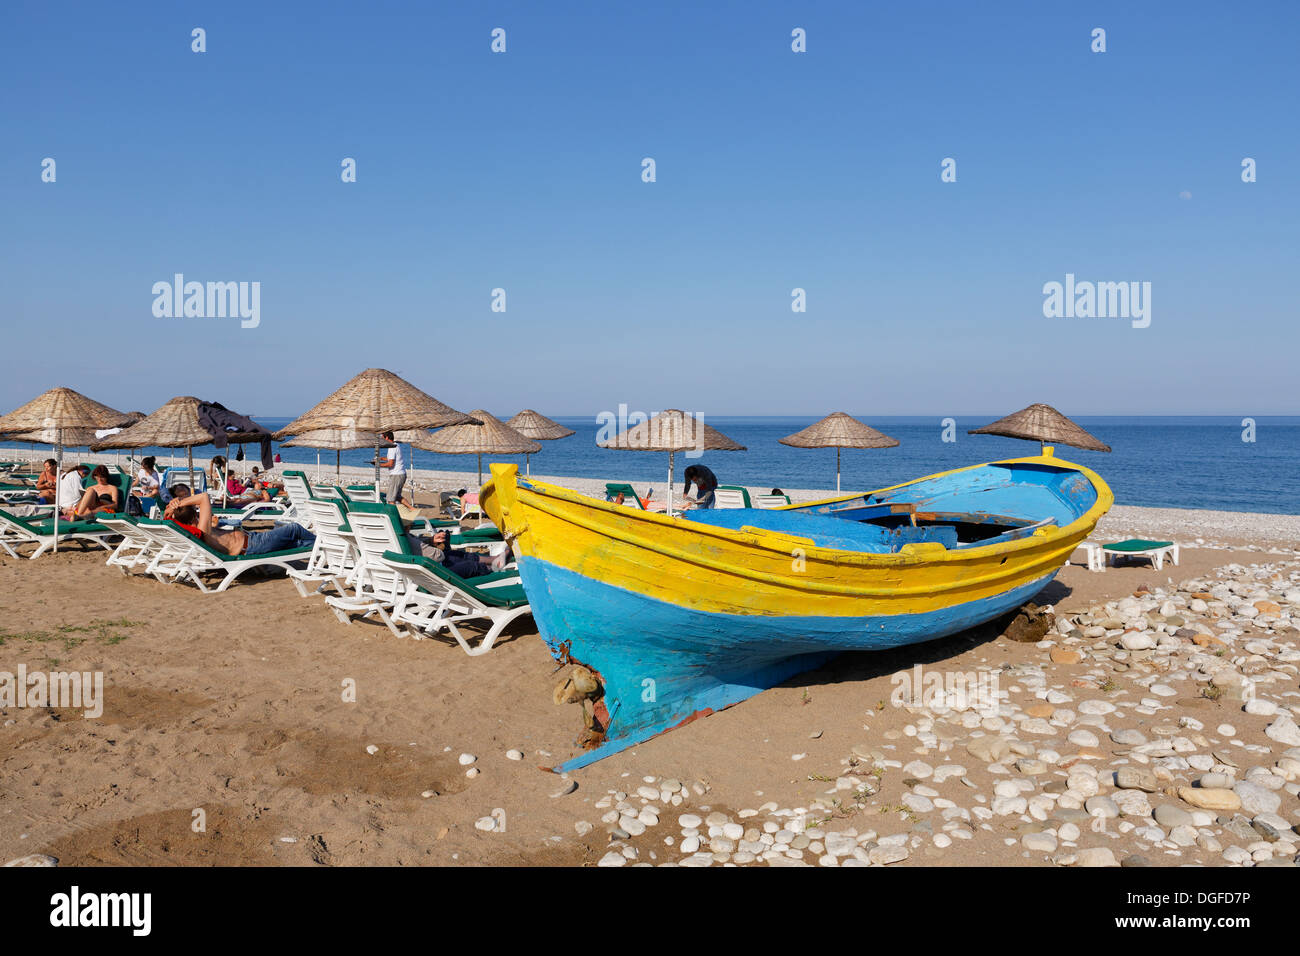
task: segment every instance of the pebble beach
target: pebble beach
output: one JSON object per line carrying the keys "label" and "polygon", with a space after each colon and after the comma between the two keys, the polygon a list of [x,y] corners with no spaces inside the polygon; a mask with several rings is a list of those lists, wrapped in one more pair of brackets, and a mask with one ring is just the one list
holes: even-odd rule
{"label": "pebble beach", "polygon": [[[940,641],[885,652],[849,654],[740,704],[566,776],[545,771],[577,752],[577,709],[553,703],[552,687],[564,678],[526,618],[486,657],[470,659],[445,641],[397,639],[380,625],[341,623],[317,600],[302,600],[284,578],[256,579],[217,598],[106,568],[102,552],[62,553],[56,562],[0,559],[0,664],[104,671],[104,717],[87,721],[54,709],[0,709],[0,860],[69,864],[383,864],[895,866],[992,864],[1058,866],[1294,866],[1300,844],[1300,556],[1297,517],[1118,506],[1093,536],[1167,536],[1183,545],[1180,566],[1131,563],[1091,573],[1079,554],[1039,596],[1032,622],[1002,620]],[[981,693],[920,697],[897,693],[904,675],[961,675]],[[474,483],[470,472],[420,474],[423,495]],[[600,483],[557,478],[577,491],[601,491]],[[199,808],[211,825],[205,834],[189,827]],[[811,501],[828,493],[807,489],[791,496]]]}

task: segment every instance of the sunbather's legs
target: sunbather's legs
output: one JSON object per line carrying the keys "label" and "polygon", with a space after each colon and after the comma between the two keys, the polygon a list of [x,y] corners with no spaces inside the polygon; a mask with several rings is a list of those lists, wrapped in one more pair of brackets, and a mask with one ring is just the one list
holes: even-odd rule
{"label": "sunbather's legs", "polygon": [[287,522],[269,530],[260,532],[248,532],[248,542],[243,554],[254,555],[278,551],[310,547],[315,543],[315,535],[299,524],[292,522]]}

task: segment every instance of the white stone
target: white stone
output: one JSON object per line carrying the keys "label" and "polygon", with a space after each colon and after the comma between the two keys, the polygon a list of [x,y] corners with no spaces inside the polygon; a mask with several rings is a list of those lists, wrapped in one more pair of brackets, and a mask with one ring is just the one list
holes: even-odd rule
{"label": "white stone", "polygon": [[1080,867],[1118,867],[1119,864],[1110,848],[1102,847],[1080,849],[1076,853],[1076,865]]}
{"label": "white stone", "polygon": [[1021,841],[1026,850],[1033,852],[1040,852],[1051,853],[1057,850],[1057,838],[1051,834],[1046,832],[1025,834]]}
{"label": "white stone", "polygon": [[1093,748],[1099,746],[1099,738],[1093,733],[1083,729],[1079,729],[1072,732],[1068,735],[1068,741],[1076,746],[1082,747]]}
{"label": "white stone", "polygon": [[1300,746],[1300,728],[1289,714],[1282,714],[1271,724],[1265,730],[1265,735],[1273,740],[1288,746]]}
{"label": "white stone", "polygon": [[871,863],[875,865],[886,865],[907,859],[909,852],[906,848],[899,846],[881,845],[870,850],[868,855]]}

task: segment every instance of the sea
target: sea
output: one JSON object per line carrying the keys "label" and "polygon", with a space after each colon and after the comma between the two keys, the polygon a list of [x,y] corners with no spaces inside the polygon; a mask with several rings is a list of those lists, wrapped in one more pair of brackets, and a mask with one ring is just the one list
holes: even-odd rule
{"label": "sea", "polygon": [[[1265,416],[1247,419],[1235,416],[1144,417],[1075,417],[1079,424],[1113,448],[1109,454],[1058,446],[1057,455],[1095,470],[1107,481],[1121,505],[1292,514],[1300,514],[1300,416]],[[855,416],[900,441],[899,447],[874,450],[844,449],[841,455],[841,485],[844,491],[868,490],[967,465],[1035,453],[1036,443],[966,432],[1001,417],[995,414],[942,419],[930,416],[882,417]],[[811,425],[820,416],[780,416],[708,417],[705,422],[747,448],[740,452],[707,452],[689,459],[686,452],[675,455],[678,488],[686,465],[699,461],[714,471],[721,483],[769,489],[835,489],[835,449],[800,449],[779,444],[779,439]],[[603,423],[594,416],[553,418],[577,433],[565,439],[542,442],[542,451],[530,457],[536,474],[633,482],[639,491],[666,486],[668,455],[662,452],[610,450],[596,446]],[[474,471],[475,455],[443,455],[415,450],[415,469]],[[318,454],[312,449],[274,446],[287,464],[315,464]],[[364,466],[374,452],[364,449],[341,453],[342,464]],[[253,416],[272,432],[292,420],[286,417]],[[151,453],[165,462],[171,449],[147,449],[132,453],[137,459]],[[524,466],[524,456],[491,456],[491,461],[509,461]],[[216,450],[209,446],[194,449],[195,458],[209,458]],[[257,446],[247,446],[244,452],[251,465],[258,459]],[[321,463],[333,464],[335,452],[321,451]]]}

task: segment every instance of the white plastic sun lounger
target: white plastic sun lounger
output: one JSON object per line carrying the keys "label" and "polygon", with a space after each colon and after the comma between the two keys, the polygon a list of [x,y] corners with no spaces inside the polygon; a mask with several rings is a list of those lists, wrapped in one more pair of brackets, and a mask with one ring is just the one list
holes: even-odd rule
{"label": "white plastic sun lounger", "polygon": [[[216,593],[224,591],[242,574],[256,568],[278,568],[288,571],[296,564],[304,563],[309,559],[312,549],[305,548],[251,555],[230,556],[220,552],[168,522],[142,518],[138,524],[165,546],[150,564],[149,571],[161,580],[166,576],[179,580],[189,580],[205,593]],[[211,588],[202,575],[212,572],[223,574],[220,583]]]}
{"label": "white plastic sun lounger", "polygon": [[1179,544],[1169,541],[1157,541],[1141,539],[1129,539],[1124,541],[1102,545],[1102,550],[1108,564],[1113,565],[1115,557],[1144,557],[1149,559],[1157,570],[1161,570],[1167,556],[1175,566],[1179,563]]}
{"label": "white plastic sun lounger", "polygon": [[[312,524],[315,529],[316,540],[306,567],[289,571],[289,576],[302,597],[307,597],[322,593],[327,585],[332,585],[340,596],[344,596],[355,572],[357,561],[351,537],[340,532],[346,521],[345,504],[337,499],[311,499],[306,504],[312,515]],[[309,588],[313,583],[317,587]]]}
{"label": "white plastic sun lounger", "polygon": [[121,515],[100,518],[99,523],[121,535],[121,539],[106,561],[106,565],[120,568],[125,575],[138,568],[146,568],[159,548],[152,536],[141,529],[132,517]]}
{"label": "white plastic sun lounger", "polygon": [[[0,508],[0,548],[16,559],[20,557],[15,548],[28,544],[36,544],[36,549],[29,557],[33,561],[55,545],[54,522],[47,518],[34,521],[21,518]],[[60,544],[69,541],[79,541],[84,546],[90,544],[112,550],[106,539],[116,533],[98,522],[81,521],[69,522],[60,520],[57,539]]]}
{"label": "white plastic sun lounger", "polygon": [[[415,639],[447,630],[468,656],[480,656],[489,652],[504,629],[513,621],[531,613],[517,570],[508,570],[470,579],[462,579],[431,559],[416,555],[407,555],[390,552],[382,556],[383,564],[406,579],[407,586],[393,607],[392,620],[407,627]],[[486,622],[487,628],[474,645],[458,625],[471,621]]]}
{"label": "white plastic sun lounger", "polygon": [[354,614],[364,618],[377,615],[396,636],[404,636],[403,630],[393,621],[390,611],[407,587],[406,578],[383,563],[384,552],[410,553],[398,512],[393,505],[358,502],[348,506],[346,531],[340,531],[354,546],[356,564],[351,582],[354,593],[327,597],[327,602],[342,622],[352,625]]}

